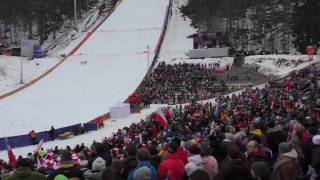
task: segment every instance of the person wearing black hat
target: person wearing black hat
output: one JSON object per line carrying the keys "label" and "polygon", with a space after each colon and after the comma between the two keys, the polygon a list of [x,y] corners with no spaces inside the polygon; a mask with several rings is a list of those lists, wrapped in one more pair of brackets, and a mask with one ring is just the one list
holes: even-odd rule
{"label": "person wearing black hat", "polygon": [[157,174],[158,180],[171,179],[180,180],[184,178],[184,162],[176,156],[177,148],[178,150],[178,146],[175,142],[171,141],[168,147],[169,156],[168,154],[167,159],[160,163]]}
{"label": "person wearing black hat", "polygon": [[17,170],[11,175],[3,179],[6,180],[44,180],[46,179],[44,175],[37,172],[32,171],[30,167],[32,167],[33,164],[32,163],[29,159],[25,158],[22,158],[18,160],[17,165]]}

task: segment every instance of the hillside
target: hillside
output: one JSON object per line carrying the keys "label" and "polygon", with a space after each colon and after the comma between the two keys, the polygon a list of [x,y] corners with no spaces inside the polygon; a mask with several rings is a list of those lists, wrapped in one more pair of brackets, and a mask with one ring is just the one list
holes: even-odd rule
{"label": "hillside", "polygon": [[181,8],[182,13],[192,20],[192,26],[196,28],[201,32],[222,32],[226,34],[226,43],[236,49],[243,49],[247,51],[252,51],[259,54],[265,52],[294,53],[295,49],[304,54],[307,45],[319,45],[320,37],[320,1],[316,0],[228,0],[189,0],[188,4]]}

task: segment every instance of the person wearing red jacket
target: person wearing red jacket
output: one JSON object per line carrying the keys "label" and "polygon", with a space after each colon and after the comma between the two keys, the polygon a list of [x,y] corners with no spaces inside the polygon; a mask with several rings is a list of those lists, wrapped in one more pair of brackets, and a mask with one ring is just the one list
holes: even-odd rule
{"label": "person wearing red jacket", "polygon": [[168,148],[169,156],[168,154],[167,159],[160,163],[157,173],[157,179],[160,180],[166,180],[164,179],[173,180],[183,180],[184,176],[184,162],[180,159],[178,158],[176,153],[178,148],[177,143],[173,141],[169,144]]}
{"label": "person wearing red jacket", "polygon": [[181,142],[180,138],[176,137],[173,140],[177,145],[178,146],[177,151],[175,154],[175,156],[183,161],[183,162],[185,166],[188,162],[188,152],[181,147]]}

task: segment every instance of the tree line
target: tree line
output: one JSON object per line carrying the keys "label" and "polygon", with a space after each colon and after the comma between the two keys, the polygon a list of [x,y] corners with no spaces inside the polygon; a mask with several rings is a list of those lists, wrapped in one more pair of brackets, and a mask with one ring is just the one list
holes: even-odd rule
{"label": "tree line", "polygon": [[190,0],[187,4],[181,7],[182,14],[190,18],[193,26],[201,32],[224,32],[228,37],[226,40],[230,46],[237,48],[241,47],[245,49],[259,49],[274,52],[278,51],[285,52],[289,52],[290,47],[295,47],[301,52],[306,52],[306,45],[315,45],[319,44],[320,38],[320,0]]}
{"label": "tree line", "polygon": [[[63,24],[70,22],[70,25],[73,20],[74,13],[73,0],[4,0],[0,0],[0,41],[7,42],[15,44],[18,44],[20,39],[38,39],[42,43],[47,39],[50,34],[53,34],[53,40],[58,32]],[[95,7],[99,0],[77,0],[77,10],[78,18],[81,19],[87,11]]]}

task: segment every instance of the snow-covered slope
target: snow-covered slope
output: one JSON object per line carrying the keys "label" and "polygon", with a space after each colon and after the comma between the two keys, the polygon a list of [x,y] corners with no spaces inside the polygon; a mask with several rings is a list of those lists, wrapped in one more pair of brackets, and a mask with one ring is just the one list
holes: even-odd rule
{"label": "snow-covered slope", "polygon": [[187,54],[189,50],[193,49],[193,39],[187,37],[195,33],[196,33],[196,29],[195,29],[189,24],[191,23],[190,19],[186,17],[186,18],[182,17],[182,15],[179,8],[184,5],[189,1],[187,0],[173,0],[172,9],[172,14],[162,46],[161,51],[159,55],[159,61],[171,61],[180,60],[188,58]]}
{"label": "snow-covered slope", "polygon": [[142,80],[147,70],[147,54],[144,52],[148,44],[151,50],[155,49],[159,36],[161,32],[167,6],[169,2],[168,0],[124,0],[108,20],[101,25],[98,29],[80,49],[57,69],[43,79],[36,83],[32,86],[14,95],[0,101],[0,137],[28,133],[32,128],[36,131],[48,130],[52,124],[57,128],[81,122],[86,122],[109,111],[109,107],[120,101],[124,100],[132,93]]}
{"label": "snow-covered slope", "polygon": [[265,75],[270,75],[283,76],[287,75],[291,71],[300,69],[306,67],[315,62],[316,62],[320,61],[320,57],[316,56],[314,56],[314,60],[310,62],[308,59],[307,55],[258,55],[254,56],[249,56],[245,58],[245,66],[249,66],[258,67],[258,71]]}
{"label": "snow-covered slope", "polygon": [[[22,86],[23,84],[20,83],[20,69],[21,57],[9,56],[0,56],[0,94],[3,94],[10,91]],[[60,60],[57,58],[45,58],[30,60],[23,58],[22,62],[23,64],[22,68],[23,70],[23,83],[27,83],[34,79],[34,78],[39,76],[45,72],[57,63]]]}

